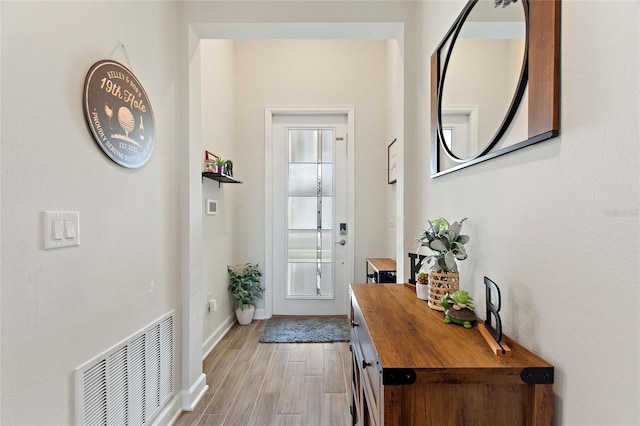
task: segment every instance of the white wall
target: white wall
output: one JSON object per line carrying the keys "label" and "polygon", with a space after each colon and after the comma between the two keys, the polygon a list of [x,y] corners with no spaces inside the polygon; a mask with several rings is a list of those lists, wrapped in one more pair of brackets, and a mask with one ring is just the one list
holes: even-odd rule
{"label": "white wall", "polygon": [[237,192],[236,261],[264,263],[264,185],[265,173],[272,173],[264,165],[264,107],[319,106],[353,106],[355,110],[355,140],[350,134],[350,142],[355,144],[356,230],[350,234],[355,242],[355,279],[364,280],[365,257],[380,257],[385,251],[385,232],[371,232],[384,229],[387,221],[384,190],[386,183],[386,71],[387,46],[385,41],[359,40],[256,40],[252,41],[236,41],[236,105],[237,175],[245,182]]}
{"label": "white wall", "polygon": [[[396,40],[387,40],[386,79],[386,140],[387,146],[395,139],[396,149],[402,142],[398,140],[401,129],[401,123],[399,122],[402,117],[399,113],[399,107],[402,101],[402,88],[399,84],[399,76],[402,71],[399,54],[399,48]],[[386,222],[384,228],[386,230],[385,247],[384,254],[374,257],[387,257],[395,259],[398,247],[396,234],[397,228],[397,184],[386,185]]]}
{"label": "white wall", "polygon": [[[175,4],[160,2],[2,2],[2,76],[2,134],[2,213],[1,290],[2,345],[1,349],[2,395],[0,424],[72,424],[73,369],[175,308],[176,344],[180,348],[181,303],[179,289],[179,213],[177,160],[180,150],[176,120],[177,46],[175,38]],[[156,127],[156,145],[150,161],[141,169],[131,170],[116,165],[100,150],[87,128],[82,109],[82,89],[86,74],[93,62],[110,58],[122,37],[134,72],[142,83],[152,103]],[[43,210],[74,210],[80,212],[80,247],[43,251]],[[180,389],[180,368],[176,368],[175,388]],[[175,366],[180,366],[181,354],[177,349]]]}
{"label": "white wall", "polygon": [[[234,265],[233,254],[236,240],[235,221],[235,195],[238,184],[221,184],[211,179],[202,179],[203,211],[206,199],[218,200],[218,215],[207,215],[203,212],[202,280],[205,296],[201,301],[201,308],[203,319],[203,349],[205,354],[213,345],[234,318],[232,299],[227,291],[228,281],[227,265]],[[202,130],[201,134],[202,154],[206,150],[222,158],[232,160],[235,166],[237,159],[235,152],[235,91],[234,42],[230,40],[202,40],[200,48],[202,70],[201,74]],[[208,310],[206,304],[206,296],[210,292],[217,303],[217,311]]]}
{"label": "white wall", "polygon": [[[561,10],[561,116],[560,137],[424,183],[421,203],[406,203],[405,209],[422,207],[424,221],[407,224],[416,235],[426,224],[426,218],[445,217],[453,219],[469,216],[465,231],[470,234],[469,259],[463,263],[462,287],[471,291],[477,300],[483,300],[482,276],[489,275],[501,287],[503,304],[502,313],[504,332],[555,365],[556,425],[636,425],[640,423],[639,407],[639,297],[639,132],[639,2],[563,1]],[[427,52],[432,52],[465,2],[431,2],[425,17]]]}

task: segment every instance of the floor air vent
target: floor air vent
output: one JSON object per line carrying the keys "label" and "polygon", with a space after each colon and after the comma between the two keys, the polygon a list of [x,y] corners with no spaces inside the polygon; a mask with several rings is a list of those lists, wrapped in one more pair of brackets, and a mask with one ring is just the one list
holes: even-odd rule
{"label": "floor air vent", "polygon": [[173,392],[174,334],[173,310],[139,332],[75,370],[76,390],[76,425],[147,425],[158,413]]}

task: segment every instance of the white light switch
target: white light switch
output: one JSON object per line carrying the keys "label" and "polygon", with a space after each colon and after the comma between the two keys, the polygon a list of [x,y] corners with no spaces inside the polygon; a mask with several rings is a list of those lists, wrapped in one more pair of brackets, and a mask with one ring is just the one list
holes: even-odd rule
{"label": "white light switch", "polygon": [[65,232],[65,238],[70,239],[76,238],[77,233],[76,232],[76,223],[78,223],[71,220],[65,220],[64,224]]}
{"label": "white light switch", "polygon": [[44,248],[49,249],[76,246],[80,244],[79,237],[79,212],[59,212],[44,211]]}
{"label": "white light switch", "polygon": [[63,238],[63,224],[62,220],[54,220],[53,223],[53,239],[56,240],[62,240]]}

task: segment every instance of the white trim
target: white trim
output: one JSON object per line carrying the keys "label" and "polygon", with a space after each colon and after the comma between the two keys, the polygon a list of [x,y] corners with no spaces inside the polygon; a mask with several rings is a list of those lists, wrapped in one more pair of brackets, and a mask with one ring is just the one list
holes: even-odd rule
{"label": "white trim", "polygon": [[[348,178],[347,199],[347,227],[351,235],[355,235],[355,120],[355,111],[353,106],[320,106],[312,107],[308,106],[298,107],[293,106],[289,107],[265,107],[265,170],[271,170],[273,166],[272,144],[272,127],[273,117],[279,115],[347,115],[347,141],[348,157],[347,172]],[[273,201],[271,196],[273,192],[273,179],[270,173],[265,173],[265,261],[263,278],[265,288],[264,299],[265,303],[264,318],[270,318],[273,313],[272,269],[273,257],[271,244],[273,240],[272,222],[273,218],[272,212],[273,206]],[[347,282],[354,282],[354,252],[355,248],[352,242],[347,251]],[[346,305],[344,311],[349,311]]]}
{"label": "white trim", "polygon": [[206,379],[202,381],[203,372],[202,356],[204,312],[201,296],[202,287],[203,237],[203,207],[201,170],[202,166],[201,122],[201,79],[200,38],[193,29],[189,27],[186,41],[188,54],[186,63],[180,61],[181,70],[187,79],[181,99],[187,110],[184,124],[186,131],[183,137],[188,141],[186,148],[180,151],[180,187],[181,201],[180,211],[181,217],[180,224],[181,260],[180,264],[181,280],[181,334],[178,339],[181,349],[180,363],[181,373],[180,383],[182,408],[188,410],[200,397],[193,398],[193,384],[198,384],[199,394],[203,394],[202,388],[206,390]]}
{"label": "white trim", "polygon": [[166,406],[151,424],[152,426],[171,425],[175,423],[183,411],[181,404],[181,400],[180,393],[176,393],[170,401],[166,405]]}
{"label": "white trim", "polygon": [[[264,189],[265,199],[265,260],[263,278],[264,287],[265,289],[263,297],[264,303],[264,314],[266,318],[270,318],[273,312],[272,279],[273,274],[272,270],[273,258],[273,254],[269,243],[273,240],[273,229],[272,231],[273,216],[272,212],[273,206],[272,194],[273,178],[271,173],[265,173],[265,185]],[[265,108],[265,116],[264,120],[265,126],[265,142],[264,146],[265,170],[271,170],[273,165],[272,142],[272,136],[273,128],[272,123],[274,112],[271,108]]]}
{"label": "white trim", "polygon": [[474,147],[477,149],[471,151],[471,155],[472,155],[479,150],[478,141],[478,106],[462,106],[448,106],[442,108],[442,120],[443,126],[451,127],[447,121],[447,117],[456,116],[467,117],[466,121],[467,125],[466,145],[467,149]]}
{"label": "white trim", "polygon": [[202,357],[203,361],[215,347],[226,334],[235,323],[235,314],[232,314],[207,338],[203,344]]}
{"label": "white trim", "polygon": [[401,40],[404,35],[404,22],[352,22],[346,23],[332,22],[328,23],[312,22],[289,22],[277,23],[273,22],[265,23],[256,22],[254,23],[191,23],[190,26],[200,39],[225,39],[242,40],[265,39],[391,39]]}
{"label": "white trim", "polygon": [[202,373],[198,378],[192,385],[188,391],[182,391],[181,395],[182,397],[182,411],[193,411],[208,389],[209,387],[206,383],[206,374]]}
{"label": "white trim", "polygon": [[476,22],[465,21],[457,38],[480,39],[515,39],[522,40],[526,38],[526,26],[524,20],[524,14],[522,14],[522,21],[474,21]]}
{"label": "white trim", "polygon": [[262,309],[256,309],[254,316],[254,319],[258,320],[262,320],[270,318],[270,317],[271,316],[267,317],[265,311],[267,310],[260,308]]}
{"label": "white trim", "polygon": [[477,134],[478,124],[478,106],[447,106],[442,108],[442,115],[465,115],[469,117],[469,126],[471,130]]}

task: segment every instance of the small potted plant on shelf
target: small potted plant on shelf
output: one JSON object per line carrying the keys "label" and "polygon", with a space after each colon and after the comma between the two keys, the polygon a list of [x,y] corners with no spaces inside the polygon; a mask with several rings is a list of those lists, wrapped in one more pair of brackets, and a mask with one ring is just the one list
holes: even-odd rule
{"label": "small potted plant on shelf", "polygon": [[257,264],[246,263],[241,265],[231,266],[227,266],[230,279],[228,289],[236,301],[236,307],[235,311],[238,322],[242,325],[246,325],[252,322],[255,312],[255,307],[254,302],[262,297],[264,290],[260,283],[262,274]]}
{"label": "small potted plant on shelf", "polygon": [[452,293],[459,290],[459,277],[457,261],[467,259],[467,254],[464,245],[470,240],[470,236],[461,234],[462,225],[466,218],[451,224],[442,217],[429,222],[429,228],[424,230],[417,239],[421,246],[428,246],[433,253],[425,257],[422,262],[429,265],[433,262],[429,272],[428,304],[430,308],[441,311],[445,310],[440,303],[441,298],[447,293]]}
{"label": "small potted plant on shelf", "polygon": [[227,164],[227,160],[225,160],[221,158],[216,158],[217,173],[221,174],[225,174],[225,168]]}

